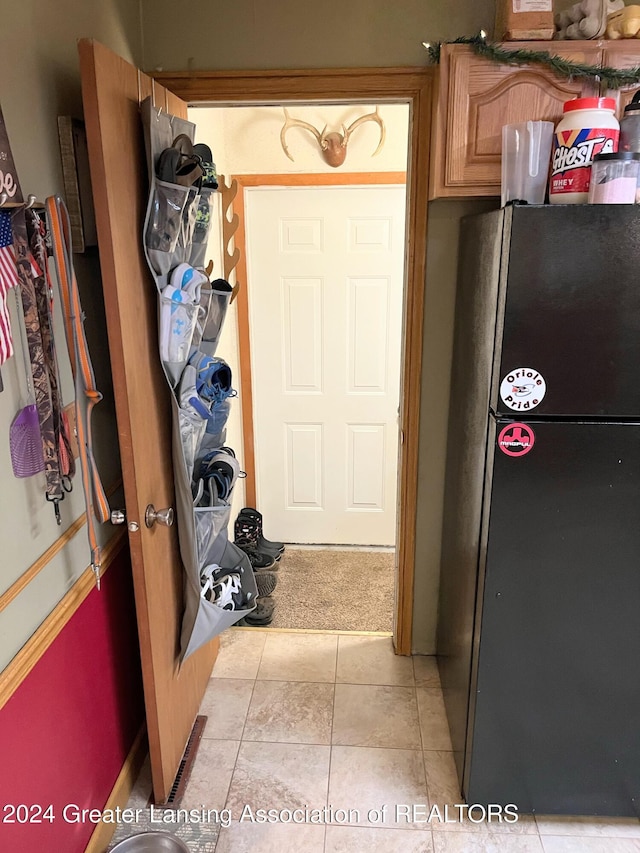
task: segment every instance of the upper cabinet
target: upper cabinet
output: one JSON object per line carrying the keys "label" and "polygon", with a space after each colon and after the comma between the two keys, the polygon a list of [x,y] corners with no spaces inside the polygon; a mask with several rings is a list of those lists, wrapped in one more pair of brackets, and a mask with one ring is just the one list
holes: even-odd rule
{"label": "upper cabinet", "polygon": [[[470,47],[463,45],[443,45],[441,51],[432,138],[430,198],[486,196],[500,195],[501,171],[501,137],[503,125],[531,120],[547,120],[557,123],[562,116],[564,101],[579,96],[594,96],[596,92],[593,83],[578,80],[569,81],[556,76],[552,71],[541,65],[516,66],[504,65],[479,57]],[[524,42],[504,46],[538,50],[548,50],[572,60],[593,65],[608,64],[623,68],[640,64],[640,43],[555,41],[551,42]],[[622,96],[629,101],[634,90]]]}
{"label": "upper cabinet", "polygon": [[[640,42],[635,39],[625,39],[617,41],[608,41],[602,42],[603,48],[603,65],[621,69],[635,68],[640,66]],[[621,117],[624,107],[630,102],[640,86],[635,85],[630,87],[626,87],[618,92],[607,92],[608,95],[619,98],[619,112]]]}

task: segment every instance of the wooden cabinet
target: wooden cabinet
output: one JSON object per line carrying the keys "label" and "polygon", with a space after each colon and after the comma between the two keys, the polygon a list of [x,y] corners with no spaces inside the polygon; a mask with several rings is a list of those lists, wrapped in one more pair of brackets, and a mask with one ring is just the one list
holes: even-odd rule
{"label": "wooden cabinet", "polygon": [[[604,42],[602,64],[614,68],[625,69],[640,67],[640,42],[634,39],[624,39],[624,40]],[[640,86],[634,85],[622,89],[618,91],[610,91],[606,94],[617,98],[619,105],[619,118],[623,113],[624,107],[630,102]]]}
{"label": "wooden cabinet", "polygon": [[[597,94],[592,83],[583,81],[569,81],[558,77],[543,65],[517,66],[502,65],[476,55],[470,47],[462,45],[442,45],[432,136],[430,198],[486,196],[500,195],[501,171],[501,130],[503,125],[531,120],[548,120],[557,123],[562,115],[564,101],[572,98]],[[518,42],[517,47],[537,50],[546,49],[573,60],[590,64],[603,63],[603,41],[577,42]],[[622,50],[617,43],[607,42],[607,49],[615,47],[617,67],[626,67],[619,63],[630,61],[631,65],[640,64],[640,43],[635,46],[635,62],[629,59],[634,47]]]}

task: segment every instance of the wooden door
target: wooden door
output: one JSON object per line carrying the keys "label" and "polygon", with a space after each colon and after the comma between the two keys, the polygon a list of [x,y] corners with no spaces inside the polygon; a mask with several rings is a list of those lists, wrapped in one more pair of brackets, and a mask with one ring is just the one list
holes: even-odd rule
{"label": "wooden door", "polygon": [[[502,125],[532,120],[559,121],[562,116],[564,102],[575,97],[593,94],[590,83],[579,80],[569,81],[558,77],[542,65],[517,66],[499,64],[475,54],[471,48],[461,45],[443,46],[439,71],[439,91],[436,118],[433,128],[433,156],[431,166],[431,197],[500,196]],[[534,43],[518,43],[519,47],[537,50],[548,49],[563,57],[583,63],[598,64],[603,53],[597,43]]]}
{"label": "wooden door", "polygon": [[398,417],[405,240],[405,186],[264,187],[245,189],[245,226],[246,230],[258,503],[276,540],[309,544],[395,545],[398,462]]}
{"label": "wooden door", "polygon": [[154,795],[156,803],[167,800],[219,647],[215,641],[187,659],[183,666],[179,667],[179,646],[183,600],[183,575],[176,527],[145,526],[145,508],[151,503],[158,509],[174,505],[170,397],[158,356],[156,290],[142,251],[141,236],[147,193],[146,167],[139,102],[152,94],[155,106],[186,118],[186,104],[118,56],[93,40],[80,40],[79,47],[85,118],[90,162],[122,464],[138,626]]}

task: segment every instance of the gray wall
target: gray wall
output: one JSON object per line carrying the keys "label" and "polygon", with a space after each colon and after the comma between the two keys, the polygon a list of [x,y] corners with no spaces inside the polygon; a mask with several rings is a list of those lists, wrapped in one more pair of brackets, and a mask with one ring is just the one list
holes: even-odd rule
{"label": "gray wall", "polygon": [[[494,15],[494,0],[467,0],[453,4],[444,0],[397,0],[391,4],[388,0],[325,0],[319,4],[294,0],[223,0],[215,4],[197,0],[181,7],[180,17],[168,0],[142,0],[145,69],[255,69],[425,65],[425,53],[420,42],[476,33],[481,28],[492,31]],[[487,203],[437,202],[430,205],[424,351],[416,570],[413,647],[417,652],[434,653],[435,645],[443,486],[456,271],[456,245],[460,215],[485,207]]]}
{"label": "gray wall", "polygon": [[477,33],[481,28],[491,32],[494,22],[494,0],[396,0],[278,0],[192,0],[177,5],[167,0],[142,0],[145,68],[170,70],[201,69],[253,69],[422,65],[425,57],[421,42]]}
{"label": "gray wall", "polygon": [[[121,0],[0,0],[0,101],[23,193],[34,193],[39,200],[63,191],[57,128],[57,115],[83,117],[76,40],[87,35],[96,38],[135,63],[143,62],[139,3]],[[76,478],[74,491],[61,505],[63,525],[56,526],[51,505],[45,504],[42,475],[24,480],[14,479],[9,458],[9,428],[15,414],[24,404],[24,371],[18,330],[14,323],[16,355],[1,368],[5,389],[0,395],[0,541],[2,549],[0,564],[0,593],[4,592],[64,531],[84,510],[80,476]],[[6,665],[88,565],[89,553],[85,535],[81,530],[0,615],[0,671]],[[105,333],[98,260],[96,250],[84,256],[74,256],[98,384],[107,399],[96,408],[95,421],[97,437],[96,452],[107,485],[119,477],[117,434],[111,397],[111,380]],[[64,404],[71,403],[74,395],[61,320],[59,300],[55,304],[57,345],[62,375]],[[103,539],[113,531],[107,524],[101,532]],[[11,292],[8,306],[13,310],[16,306]]]}

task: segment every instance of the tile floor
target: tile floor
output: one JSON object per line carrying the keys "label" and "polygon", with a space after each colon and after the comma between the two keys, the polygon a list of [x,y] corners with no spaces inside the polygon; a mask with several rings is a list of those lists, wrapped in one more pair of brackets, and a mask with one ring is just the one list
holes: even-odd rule
{"label": "tile floor", "polygon": [[[640,853],[640,821],[522,816],[516,824],[424,823],[396,809],[398,805],[450,806],[460,801],[435,659],[395,657],[389,637],[276,632],[233,628],[223,635],[221,651],[200,711],[209,718],[181,808],[210,811],[203,823],[188,821],[179,826],[152,824],[119,829],[114,841],[146,828],[170,830],[183,839],[194,853],[361,853],[549,853]],[[259,809],[305,809],[314,810],[306,823],[252,822],[249,815]],[[150,791],[147,769],[131,798],[130,807],[143,805]],[[330,803],[333,814],[323,811]]]}

